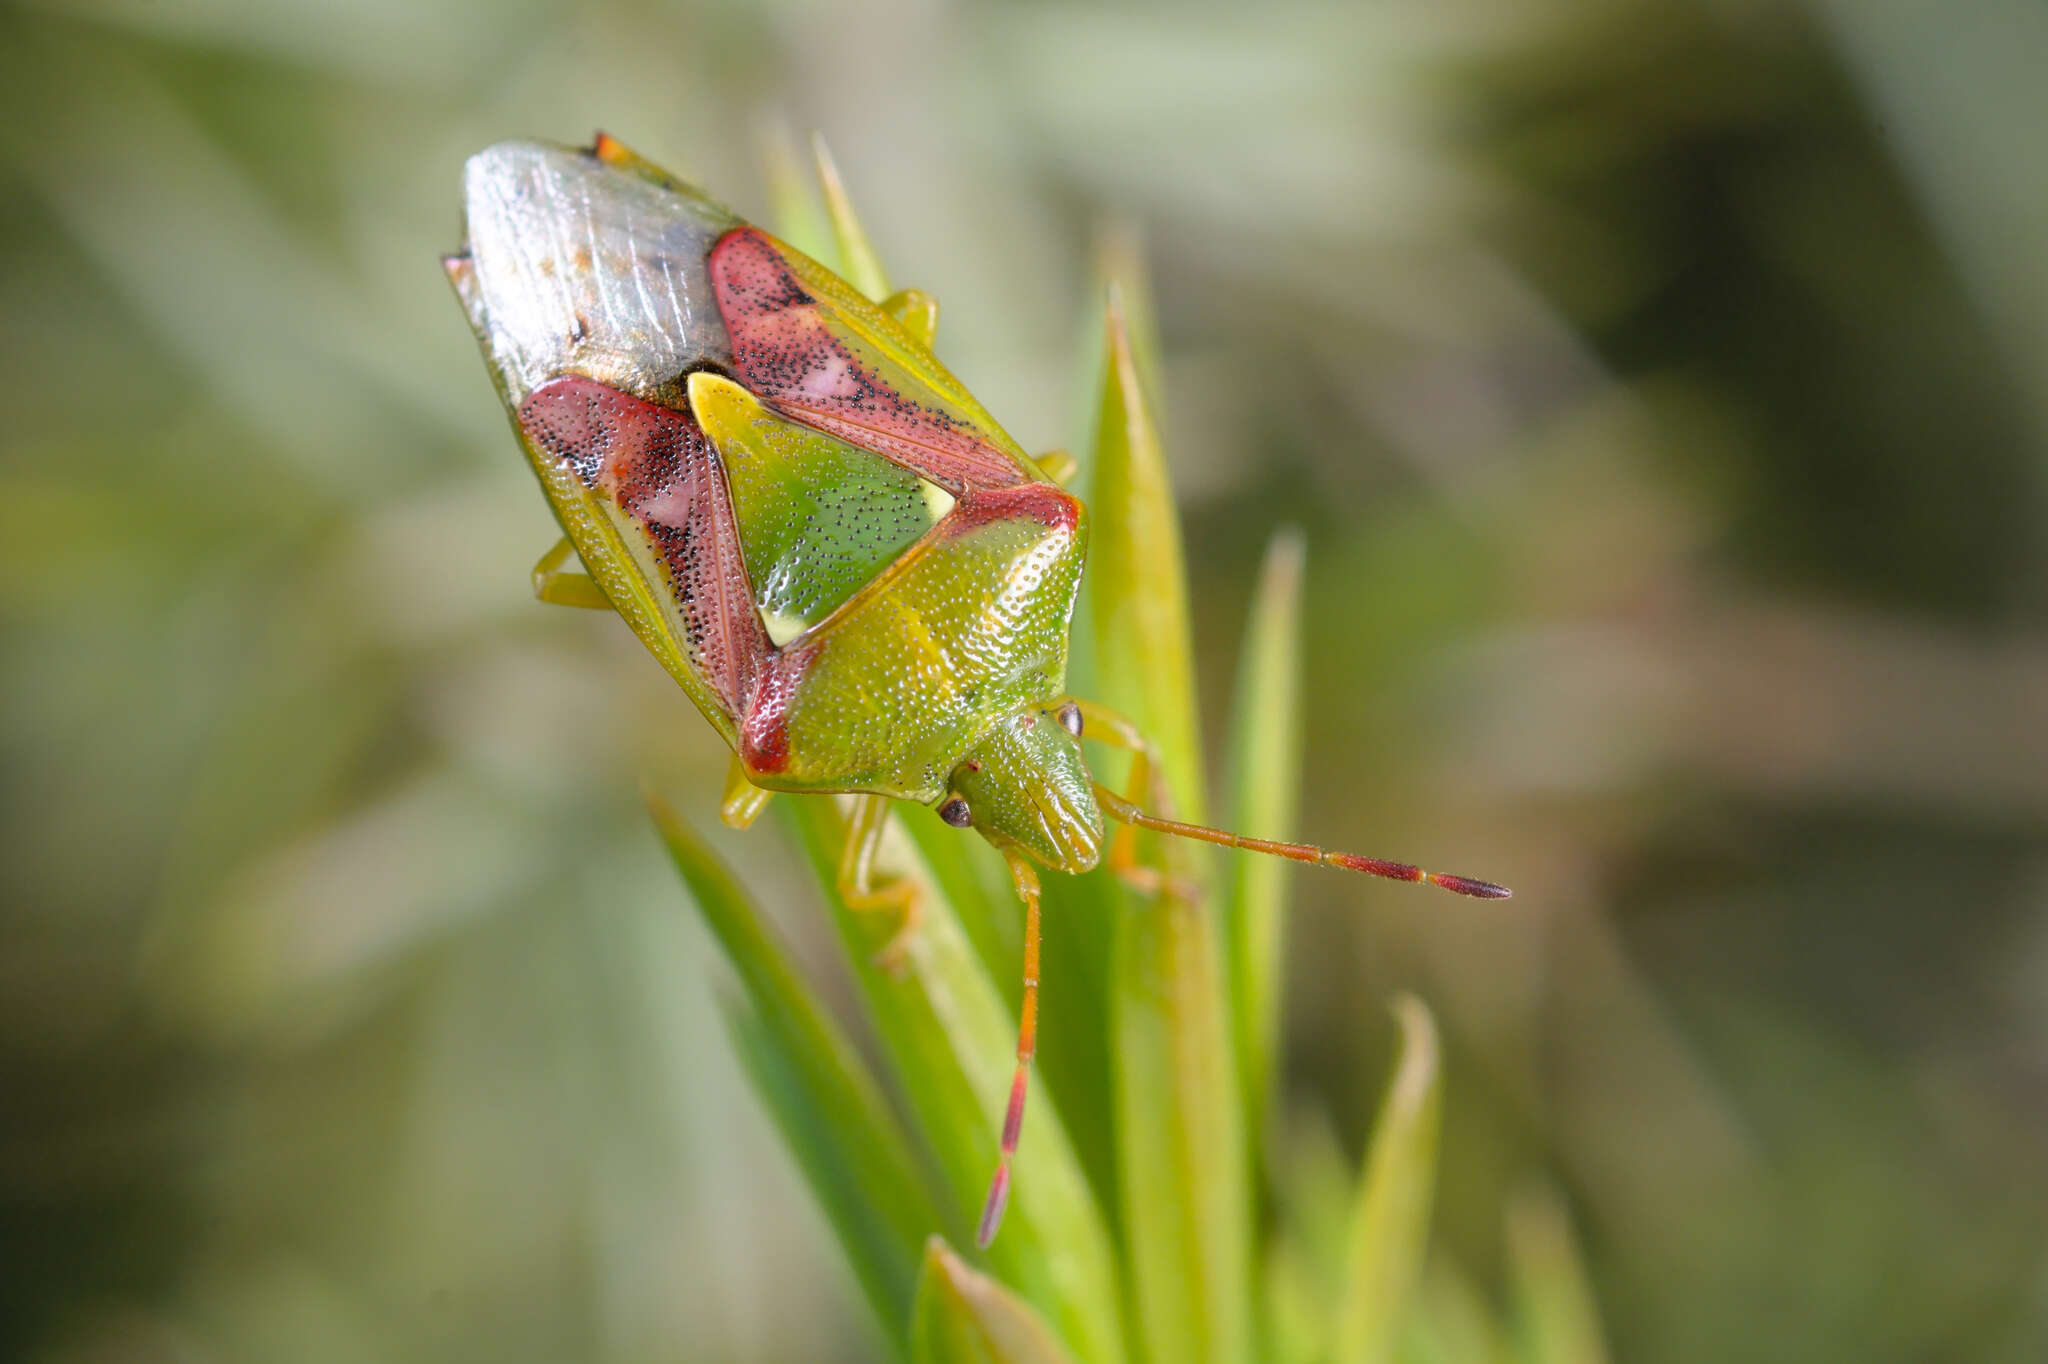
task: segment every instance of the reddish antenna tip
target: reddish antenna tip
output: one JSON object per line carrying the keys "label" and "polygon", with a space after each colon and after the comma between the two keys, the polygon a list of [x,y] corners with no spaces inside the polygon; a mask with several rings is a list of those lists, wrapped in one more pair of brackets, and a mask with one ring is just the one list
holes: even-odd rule
{"label": "reddish antenna tip", "polygon": [[984,1251],[991,1245],[1002,1222],[1008,1198],[1010,1178],[1010,1168],[1006,1161],[999,1166],[992,1182],[978,1226],[976,1236],[977,1247]]}
{"label": "reddish antenna tip", "polygon": [[1477,879],[1445,874],[1427,874],[1426,879],[1432,884],[1452,892],[1476,898],[1493,900],[1511,898],[1512,892],[1509,888]]}

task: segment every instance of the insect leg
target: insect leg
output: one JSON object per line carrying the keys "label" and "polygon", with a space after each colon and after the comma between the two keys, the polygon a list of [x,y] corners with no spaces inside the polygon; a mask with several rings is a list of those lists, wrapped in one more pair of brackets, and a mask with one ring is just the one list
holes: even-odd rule
{"label": "insect leg", "polygon": [[[1132,762],[1126,788],[1129,803],[1168,810],[1172,803],[1161,770],[1157,748],[1132,721],[1099,703],[1073,698],[1071,702],[1081,710],[1083,737],[1132,752]],[[1191,883],[1145,863],[1138,856],[1138,827],[1120,822],[1110,841],[1106,862],[1113,874],[1131,888],[1150,897],[1169,887],[1182,899],[1195,899],[1200,891]]]}
{"label": "insect leg", "polygon": [[977,1230],[977,1245],[985,1250],[995,1237],[1006,1207],[1010,1182],[1010,1164],[1018,1144],[1028,1084],[1028,1074],[1035,1052],[1040,956],[1040,882],[1025,856],[1012,847],[1003,851],[1025,911],[1023,955],[1023,984],[1015,1068],[1003,1126],[998,1167],[993,1177]]}
{"label": "insect leg", "polygon": [[736,753],[731,758],[720,808],[721,819],[730,829],[743,830],[751,826],[772,797],[773,792],[754,785],[748,780],[744,764]]}
{"label": "insect leg", "polygon": [[1057,704],[1073,704],[1082,715],[1082,737],[1130,752],[1134,755],[1130,792],[1132,800],[1149,801],[1155,808],[1166,809],[1170,804],[1170,795],[1159,772],[1160,756],[1156,746],[1130,719],[1097,702],[1070,697]]}
{"label": "insect leg", "polygon": [[846,840],[837,870],[836,889],[848,908],[858,912],[894,910],[901,914],[901,923],[894,935],[874,956],[874,964],[894,975],[904,967],[908,946],[922,918],[921,896],[914,882],[899,878],[876,884],[872,865],[888,823],[888,798],[864,793],[853,798]]}
{"label": "insect leg", "polygon": [[881,310],[891,316],[909,332],[913,338],[928,349],[933,345],[938,323],[939,304],[935,297],[919,289],[911,288],[897,291],[880,303]]}
{"label": "insect leg", "polygon": [[1043,475],[1055,483],[1064,486],[1068,484],[1078,471],[1078,465],[1074,457],[1064,450],[1055,449],[1034,457],[1032,461]]}
{"label": "insect leg", "polygon": [[565,536],[537,561],[532,571],[532,584],[535,597],[543,603],[606,610],[612,609],[612,604],[588,573],[562,568],[574,553],[571,541]]}

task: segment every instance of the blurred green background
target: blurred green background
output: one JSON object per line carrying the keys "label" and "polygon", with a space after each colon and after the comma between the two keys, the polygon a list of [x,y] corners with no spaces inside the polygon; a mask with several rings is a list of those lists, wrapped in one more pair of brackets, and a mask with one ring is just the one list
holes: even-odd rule
{"label": "blurred green background", "polygon": [[[1164,333],[1166,413],[1193,569],[1204,697],[1219,716],[1261,544],[1284,521],[1309,530],[1307,835],[1512,883],[1511,911],[1305,873],[1292,932],[1286,1085],[1361,1142],[1391,1039],[1386,997],[1413,988],[1443,1020],[1449,1077],[1438,1235],[1484,1278],[1499,1274],[1499,1204],[1537,1176],[1562,1190],[1585,1244],[1617,1360],[2039,1360],[2048,1353],[2048,12],[2031,0],[1514,0],[1306,5],[834,4],[55,0],[0,11],[0,623],[0,1358],[40,1360],[865,1360],[874,1348],[847,1272],[729,1053],[711,998],[724,977],[637,806],[643,772],[714,807],[723,751],[617,621],[533,604],[525,571],[555,534],[435,260],[459,242],[458,169],[468,152],[512,135],[581,142],[597,127],[758,213],[763,127],[824,130],[893,274],[943,300],[940,352],[1030,449],[1079,440],[1092,237],[1113,216],[1143,229]],[[837,991],[847,988],[781,832],[719,839]]]}

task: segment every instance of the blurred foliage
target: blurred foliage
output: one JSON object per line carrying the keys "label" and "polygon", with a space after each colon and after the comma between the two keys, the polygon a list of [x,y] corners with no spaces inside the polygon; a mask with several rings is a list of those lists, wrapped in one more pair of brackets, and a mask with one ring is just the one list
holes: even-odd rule
{"label": "blurred foliage", "polygon": [[[1276,1201],[1348,1214],[1325,1177],[1358,1168],[1396,1035],[1384,1002],[1404,988],[1431,1002],[1447,1077],[1426,1303],[1435,1359],[1581,1339],[1590,1295],[1614,1359],[2038,1360],[2048,1345],[2048,647],[2042,473],[2048,437],[2047,17],[2024,0],[1635,0],[1192,7],[958,4],[176,4],[75,0],[0,12],[0,329],[15,397],[0,442],[0,875],[0,1356],[36,1359],[864,1359],[883,1348],[730,1046],[712,938],[684,912],[634,793],[643,774],[713,810],[723,765],[715,739],[616,622],[532,605],[524,575],[552,534],[435,263],[458,240],[456,173],[468,152],[510,135],[576,140],[599,126],[764,217],[776,193],[755,168],[762,120],[825,129],[883,259],[944,303],[940,352],[1028,448],[1085,448],[1096,395],[1070,383],[1098,335],[1089,252],[1105,212],[1141,225],[1154,266],[1159,408],[1183,512],[1198,693],[1221,718],[1263,549],[1277,524],[1305,526],[1303,833],[1514,884],[1514,914],[1306,873],[1295,880],[1268,1155]],[[855,996],[786,831],[715,839],[845,1017]],[[1079,891],[1047,924],[1046,987],[1094,999],[1113,921]],[[1106,1093],[1105,1018],[1048,1031],[1041,1069],[1051,1092]],[[1088,1183],[1115,1207],[1110,1113],[1060,1105]],[[1590,1290],[1554,1254],[1567,1222],[1584,1242]],[[977,951],[1016,951],[995,923],[962,925]]]}

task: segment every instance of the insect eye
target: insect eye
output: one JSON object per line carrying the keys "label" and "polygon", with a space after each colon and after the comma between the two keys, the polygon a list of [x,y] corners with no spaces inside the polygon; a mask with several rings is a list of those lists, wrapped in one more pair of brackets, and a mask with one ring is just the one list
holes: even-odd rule
{"label": "insect eye", "polygon": [[1056,713],[1057,721],[1075,738],[1080,738],[1083,731],[1083,718],[1079,706],[1071,701],[1059,707]]}
{"label": "insect eye", "polygon": [[970,808],[966,800],[958,796],[953,796],[938,807],[938,815],[946,824],[963,829],[970,827],[972,820]]}

